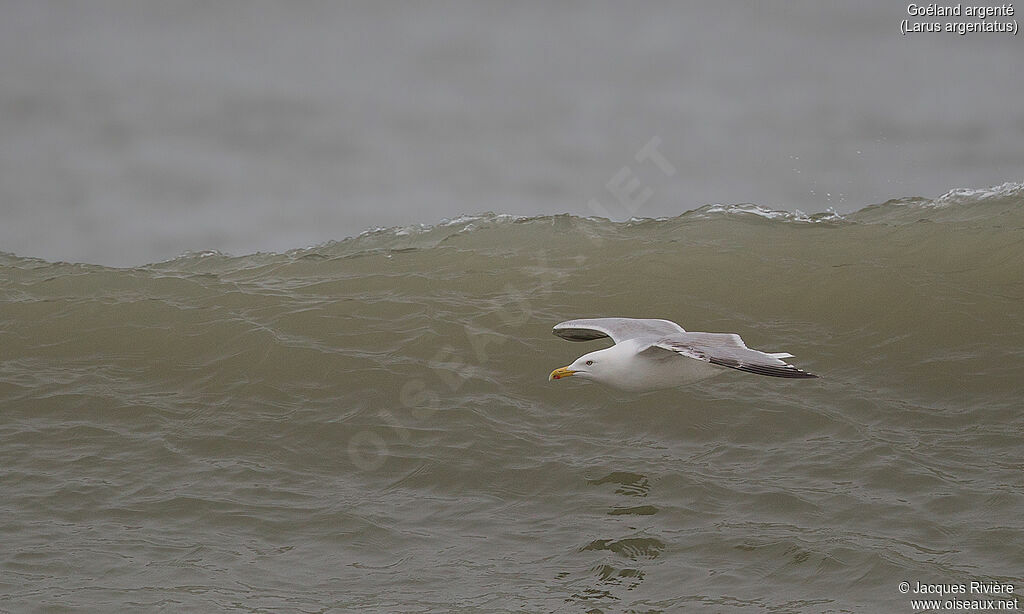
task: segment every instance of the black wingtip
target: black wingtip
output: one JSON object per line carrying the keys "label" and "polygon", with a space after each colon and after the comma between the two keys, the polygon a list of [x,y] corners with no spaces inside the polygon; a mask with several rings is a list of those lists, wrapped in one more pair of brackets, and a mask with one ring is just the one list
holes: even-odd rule
{"label": "black wingtip", "polygon": [[793,378],[816,379],[820,378],[820,376],[812,373],[796,369],[797,373],[787,376]]}
{"label": "black wingtip", "polygon": [[778,368],[755,366],[757,367],[741,366],[739,370],[766,376],[783,378],[798,379],[805,379],[818,378],[819,376],[794,367],[782,367]]}
{"label": "black wingtip", "polygon": [[773,377],[797,379],[802,379],[819,378],[818,375],[805,371],[791,365],[766,365],[743,363],[733,360],[712,358],[708,361],[713,364],[760,375]]}

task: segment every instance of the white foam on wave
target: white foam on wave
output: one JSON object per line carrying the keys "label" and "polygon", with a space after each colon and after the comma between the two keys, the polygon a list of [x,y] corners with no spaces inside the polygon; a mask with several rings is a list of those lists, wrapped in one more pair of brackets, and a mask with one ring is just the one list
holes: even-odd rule
{"label": "white foam on wave", "polygon": [[361,238],[386,234],[396,237],[404,237],[424,234],[440,228],[448,228],[462,226],[457,232],[471,231],[476,229],[480,223],[510,223],[530,219],[528,217],[505,214],[486,213],[475,215],[462,214],[453,218],[444,218],[435,224],[416,224],[403,226],[383,227],[379,226],[366,229],[355,238]]}
{"label": "white foam on wave", "polygon": [[[390,237],[395,238],[405,238],[424,235],[440,229],[454,230],[457,234],[474,231],[486,226],[530,221],[562,216],[523,216],[504,213],[498,214],[489,212],[475,215],[464,214],[451,218],[444,218],[435,224],[416,224],[401,226],[384,227],[380,226],[369,228],[354,237],[354,239]],[[683,217],[707,218],[716,215],[754,215],[768,219],[800,223],[842,222],[847,219],[830,207],[822,213],[807,214],[799,210],[791,212],[771,209],[750,203],[724,205],[720,204],[707,205],[698,209],[684,213]],[[589,222],[634,225],[655,222],[672,221],[675,217],[633,217],[621,222],[593,216],[580,217],[571,215],[569,217]]]}
{"label": "white foam on wave", "polygon": [[753,215],[773,220],[779,220],[804,223],[843,222],[846,218],[839,214],[831,207],[821,213],[809,215],[799,210],[791,212],[771,209],[751,203],[725,205],[721,204],[709,205],[695,211],[698,216],[705,214],[748,215]]}
{"label": "white foam on wave", "polygon": [[983,188],[955,188],[951,190],[934,200],[921,204],[922,207],[931,208],[941,208],[969,203],[975,203],[999,198],[1020,197],[1024,196],[1024,183],[1014,182],[1006,182],[1000,185]]}

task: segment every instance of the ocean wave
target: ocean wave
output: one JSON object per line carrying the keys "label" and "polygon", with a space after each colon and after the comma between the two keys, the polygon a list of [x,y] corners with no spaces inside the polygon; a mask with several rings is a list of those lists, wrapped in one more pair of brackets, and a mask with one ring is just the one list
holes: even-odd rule
{"label": "ocean wave", "polygon": [[[848,222],[869,223],[895,223],[928,219],[928,210],[946,209],[943,216],[932,221],[976,220],[987,215],[994,217],[1018,211],[1024,207],[1024,182],[1006,182],[999,185],[983,188],[955,188],[934,199],[923,197],[901,197],[843,214],[832,207],[816,213],[775,209],[754,203],[708,204],[672,217],[632,217],[621,222],[601,217],[565,214],[526,216],[488,212],[472,215],[466,214],[431,224],[371,228],[354,237],[331,243],[336,245],[356,241],[385,243],[397,240],[419,238],[422,245],[434,245],[454,235],[514,224],[550,225],[559,222],[571,227],[579,228],[585,225],[590,233],[613,232],[639,225],[660,224],[718,218],[729,219],[757,218],[780,224],[840,224]],[[990,207],[982,212],[974,210],[975,205]],[[919,213],[919,217],[907,218]]]}
{"label": "ocean wave", "polygon": [[975,204],[996,199],[1019,199],[1024,198],[1024,183],[1016,182],[1006,182],[999,185],[986,188],[954,188],[933,201],[927,202],[921,206],[938,208],[968,204]]}
{"label": "ocean wave", "polygon": [[847,219],[859,223],[904,224],[924,221],[946,223],[970,223],[976,225],[1002,225],[1015,218],[1020,223],[1024,223],[1024,184],[1017,182],[1007,182],[1002,184],[985,188],[955,188],[936,198],[916,197],[904,197],[865,207],[848,215]]}
{"label": "ocean wave", "polygon": [[365,230],[355,237],[356,239],[378,237],[383,235],[395,237],[401,237],[426,234],[439,229],[455,229],[459,231],[472,231],[482,224],[496,224],[518,222],[537,218],[507,214],[497,214],[490,211],[474,215],[464,214],[451,218],[444,218],[435,224],[420,224],[386,227],[373,227]]}
{"label": "ocean wave", "polygon": [[[635,237],[638,230],[673,232],[678,225],[697,225],[715,220],[740,223],[753,219],[773,225],[811,226],[815,225],[874,224],[896,225],[924,221],[1003,225],[1014,222],[1024,225],[1024,182],[1007,182],[984,188],[955,188],[936,198],[900,197],[842,214],[832,208],[816,213],[775,209],[752,203],[708,204],[672,217],[634,217],[620,222],[600,217],[565,214],[528,216],[488,212],[443,219],[436,223],[370,228],[354,236],[310,246],[295,248],[282,253],[260,252],[238,256],[212,249],[186,252],[176,257],[145,266],[166,270],[177,268],[218,268],[213,263],[230,261],[237,267],[263,266],[267,261],[365,256],[435,248],[461,238],[475,237],[492,245],[509,247],[507,229],[534,229],[534,233],[517,231],[520,239],[539,243],[576,234],[595,240],[613,239],[624,236]],[[0,266],[45,266],[57,263],[0,252]],[[492,237],[488,234],[495,231],[506,234]]]}
{"label": "ocean wave", "polygon": [[708,205],[683,214],[684,216],[699,217],[709,217],[715,214],[734,215],[751,215],[775,221],[806,223],[842,222],[847,219],[838,213],[834,208],[830,207],[823,212],[812,214],[807,214],[800,210],[796,210],[792,212],[772,209],[751,203],[725,205],[721,204]]}
{"label": "ocean wave", "polygon": [[[431,226],[381,229],[342,241],[276,254],[229,255],[206,250],[154,265],[120,269],[0,255],[0,426],[4,432],[5,503],[22,522],[12,539],[22,545],[5,571],[102,567],[104,577],[137,577],[140,560],[155,570],[194,566],[169,582],[200,594],[212,568],[279,578],[281,569],[334,574],[317,599],[338,605],[336,586],[356,585],[369,572],[380,595],[403,589],[412,575],[438,586],[452,585],[450,558],[472,558],[490,575],[496,544],[554,598],[547,611],[600,594],[625,600],[634,589],[663,590],[653,566],[704,578],[689,556],[696,547],[750,577],[823,569],[839,584],[856,575],[882,587],[896,572],[924,578],[954,572],[965,577],[994,560],[1021,568],[1012,528],[1019,522],[1020,394],[1024,252],[1018,187],[950,193],[946,207],[923,207],[924,199],[884,204],[831,223],[807,223],[805,216],[744,205],[714,205],[674,218],[620,222],[571,216],[466,215]],[[600,314],[669,318],[692,330],[738,332],[755,347],[786,349],[822,378],[804,386],[736,372],[681,390],[626,396],[577,382],[549,383],[546,374],[586,351],[549,334],[554,322]],[[868,509],[837,531],[831,519],[850,507]],[[907,535],[893,541],[893,520],[909,516]],[[705,527],[680,534],[680,517]],[[959,568],[935,560],[955,551]]]}

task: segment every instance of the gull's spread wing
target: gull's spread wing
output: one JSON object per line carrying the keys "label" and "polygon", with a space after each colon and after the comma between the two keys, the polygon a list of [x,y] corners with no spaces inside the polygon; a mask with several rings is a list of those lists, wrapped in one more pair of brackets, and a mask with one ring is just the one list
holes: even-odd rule
{"label": "gull's spread wing", "polygon": [[567,321],[554,325],[552,333],[560,337],[572,341],[587,341],[609,337],[616,343],[639,337],[662,337],[684,333],[684,329],[673,322],[661,319],[639,319],[612,317],[606,318],[580,319]]}
{"label": "gull's spread wing", "polygon": [[800,369],[781,360],[781,356],[791,356],[784,353],[772,354],[747,348],[739,335],[727,333],[683,333],[664,338],[652,343],[645,348],[641,348],[638,353],[642,355],[655,356],[671,353],[721,366],[766,376],[789,378],[814,378],[818,376]]}

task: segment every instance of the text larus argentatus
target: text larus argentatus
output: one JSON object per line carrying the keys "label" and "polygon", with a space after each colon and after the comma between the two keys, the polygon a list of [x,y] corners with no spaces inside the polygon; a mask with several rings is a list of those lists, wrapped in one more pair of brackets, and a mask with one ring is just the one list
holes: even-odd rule
{"label": "text larus argentatus", "polygon": [[609,337],[616,345],[583,355],[571,364],[554,370],[549,376],[549,381],[571,376],[589,379],[621,389],[636,391],[652,390],[689,384],[718,374],[729,368],[761,375],[786,378],[813,378],[818,377],[782,361],[793,356],[784,352],[768,353],[748,348],[738,334],[727,333],[688,332],[674,322],[660,319],[639,319],[611,317],[571,320],[557,324],[552,330],[555,335],[571,341],[586,341]]}

